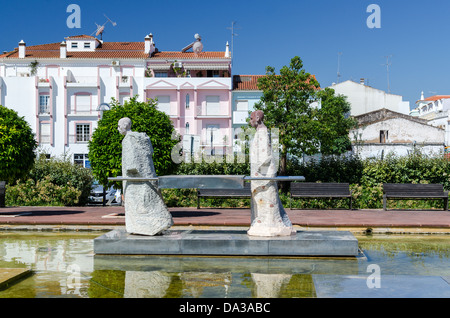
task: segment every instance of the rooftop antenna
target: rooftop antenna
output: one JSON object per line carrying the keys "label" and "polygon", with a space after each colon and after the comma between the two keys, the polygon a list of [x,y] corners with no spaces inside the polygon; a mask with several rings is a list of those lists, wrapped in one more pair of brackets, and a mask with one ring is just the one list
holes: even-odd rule
{"label": "rooftop antenna", "polygon": [[337,84],[339,84],[341,75],[340,72],[340,57],[341,59],[342,52],[338,52],[338,62],[337,77]]}
{"label": "rooftop antenna", "polygon": [[233,65],[234,51],[234,37],[239,35],[236,32],[235,34],[235,29],[240,29],[239,27],[235,28],[236,22],[232,20],[231,27],[228,27],[226,28],[231,30],[231,62]]}
{"label": "rooftop antenna", "polygon": [[389,70],[389,66],[393,65],[389,62],[389,59],[392,58],[392,55],[387,55],[389,56],[385,56],[386,60],[386,64],[383,64],[381,65],[386,66],[387,72],[387,77],[388,93],[390,94],[391,90],[390,92],[390,87]]}
{"label": "rooftop antenna", "polygon": [[97,38],[100,34],[100,40],[102,40],[102,36],[105,28],[105,25],[109,22],[114,26],[118,25],[117,24],[117,23],[112,21],[104,14],[107,20],[103,25],[98,25],[96,22],[97,29],[93,34],[92,32],[91,37],[94,33]]}

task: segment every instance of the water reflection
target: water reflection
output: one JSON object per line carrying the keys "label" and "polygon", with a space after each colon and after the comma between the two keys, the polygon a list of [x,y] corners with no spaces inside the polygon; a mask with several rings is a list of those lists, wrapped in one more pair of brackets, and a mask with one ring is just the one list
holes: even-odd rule
{"label": "water reflection", "polygon": [[357,258],[339,259],[271,258],[261,257],[188,257],[166,256],[123,256],[95,255],[94,260],[94,270],[89,291],[89,297],[153,297],[184,298],[215,297],[219,298],[234,297],[248,298],[253,297],[261,298],[282,297],[316,297],[313,281],[311,274],[319,274],[332,273],[337,275],[352,274],[358,274],[358,262]]}
{"label": "water reflection", "polygon": [[[42,233],[22,232],[0,232],[0,268],[32,268],[34,275],[0,292],[0,298],[9,297],[42,297],[139,298],[143,297],[160,298],[198,298],[207,297],[218,298],[235,297],[239,298],[302,297],[321,297],[325,292],[339,293],[346,292],[345,286],[355,286],[358,277],[364,288],[368,265],[373,264],[379,265],[384,276],[393,275],[440,276],[445,277],[450,276],[450,247],[448,243],[450,236],[389,236],[357,237],[365,256],[348,259],[280,258],[252,257],[189,257],[167,256],[119,256],[93,255],[93,239],[100,235],[93,233]],[[317,289],[320,282],[321,290]]]}

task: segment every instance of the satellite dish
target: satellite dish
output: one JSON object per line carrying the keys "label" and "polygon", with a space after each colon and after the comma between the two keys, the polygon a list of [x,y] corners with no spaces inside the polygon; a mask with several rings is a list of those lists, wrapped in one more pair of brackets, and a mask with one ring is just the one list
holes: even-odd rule
{"label": "satellite dish", "polygon": [[104,29],[104,26],[97,25],[97,32],[94,34],[97,36],[103,33]]}
{"label": "satellite dish", "polygon": [[199,34],[195,34],[194,37],[196,40],[197,41],[193,42],[182,49],[182,51],[183,53],[190,49],[191,48],[193,48],[194,53],[198,54],[199,53],[203,50],[203,45],[201,42],[201,37]]}
{"label": "satellite dish", "polygon": [[118,25],[116,24],[118,23],[111,21],[105,14],[104,16],[106,17],[107,21],[102,25],[100,25],[96,24],[97,28],[97,30],[93,33],[91,35],[95,34],[96,37],[100,35],[100,39],[102,40],[102,35],[104,31],[105,27],[105,25],[109,22],[114,26]]}

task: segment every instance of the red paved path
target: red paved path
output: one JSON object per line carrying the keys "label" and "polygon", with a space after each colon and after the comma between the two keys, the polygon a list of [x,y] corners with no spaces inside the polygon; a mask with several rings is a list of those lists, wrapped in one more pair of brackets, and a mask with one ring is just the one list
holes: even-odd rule
{"label": "red paved path", "polygon": [[[364,210],[286,210],[294,225],[317,227],[388,227],[411,228],[438,228],[450,230],[450,211],[398,211]],[[124,208],[117,206],[87,206],[85,207],[14,207],[0,208],[0,225],[34,225],[124,225],[124,217],[105,217],[105,216],[124,213]],[[199,210],[195,208],[170,208],[175,225],[200,225],[223,226],[248,226],[250,222],[250,209],[217,209],[203,208]]]}

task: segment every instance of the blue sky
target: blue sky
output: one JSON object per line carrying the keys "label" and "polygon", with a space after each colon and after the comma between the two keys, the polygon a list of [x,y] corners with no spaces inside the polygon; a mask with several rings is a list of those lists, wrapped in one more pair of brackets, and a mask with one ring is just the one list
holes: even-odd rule
{"label": "blue sky", "polygon": [[[156,45],[162,51],[180,50],[194,40],[194,33],[200,33],[206,51],[224,50],[226,41],[231,42],[231,22],[236,21],[233,74],[264,74],[266,65],[274,66],[278,70],[295,56],[300,56],[307,71],[315,75],[323,88],[337,81],[338,52],[342,52],[340,63],[341,80],[367,78],[370,86],[387,91],[386,56],[390,56],[390,88],[392,93],[401,95],[413,106],[423,90],[426,97],[437,94],[450,94],[450,25],[449,20],[450,2],[443,0],[420,1],[416,0],[318,0],[314,1],[294,0],[239,0],[218,1],[214,0],[163,0],[129,1],[42,0],[38,1],[2,1],[0,8],[2,15],[0,22],[0,51],[13,50],[22,39],[29,45],[60,42],[68,35],[91,34],[97,29],[95,23],[102,24],[106,22],[105,14],[118,24],[114,27],[108,22],[103,41],[143,41],[146,34],[153,33]],[[381,10],[381,28],[369,29],[365,21],[372,14],[366,12],[368,4],[378,4]],[[68,28],[66,22],[70,14],[65,11],[70,4],[78,4],[81,10],[81,28]]]}

